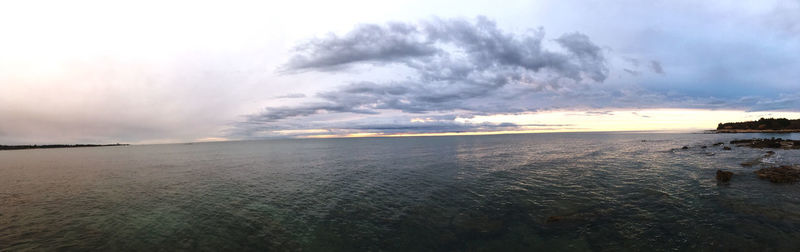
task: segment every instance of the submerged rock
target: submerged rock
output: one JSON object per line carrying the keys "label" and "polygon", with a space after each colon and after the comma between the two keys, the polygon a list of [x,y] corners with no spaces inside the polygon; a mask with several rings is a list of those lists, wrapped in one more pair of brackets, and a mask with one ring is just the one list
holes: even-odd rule
{"label": "submerged rock", "polygon": [[757,158],[755,159],[749,160],[741,163],[740,165],[747,167],[749,167],[761,164],[761,158]]}
{"label": "submerged rock", "polygon": [[720,170],[717,170],[716,173],[716,178],[718,181],[725,182],[729,182],[733,175],[734,175],[733,172]]}
{"label": "submerged rock", "polygon": [[723,150],[732,150],[732,148],[727,146],[723,147]]}
{"label": "submerged rock", "polygon": [[546,223],[552,223],[561,221],[565,218],[562,216],[550,216],[546,219]]}
{"label": "submerged rock", "polygon": [[787,165],[783,165],[778,167],[763,168],[753,172],[756,173],[760,179],[767,179],[774,183],[791,183],[795,182],[800,181],[800,170],[799,168]]}

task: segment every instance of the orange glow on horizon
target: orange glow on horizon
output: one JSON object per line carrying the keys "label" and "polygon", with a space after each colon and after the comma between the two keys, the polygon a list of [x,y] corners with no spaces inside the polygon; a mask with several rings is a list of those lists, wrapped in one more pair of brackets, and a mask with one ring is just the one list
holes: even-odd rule
{"label": "orange glow on horizon", "polygon": [[490,135],[513,134],[540,133],[570,132],[578,132],[580,131],[560,130],[520,130],[518,131],[485,131],[463,132],[449,132],[427,133],[357,133],[338,135],[333,134],[323,135],[317,135],[303,136],[299,138],[348,138],[371,137],[408,137],[431,136],[456,136],[479,135]]}

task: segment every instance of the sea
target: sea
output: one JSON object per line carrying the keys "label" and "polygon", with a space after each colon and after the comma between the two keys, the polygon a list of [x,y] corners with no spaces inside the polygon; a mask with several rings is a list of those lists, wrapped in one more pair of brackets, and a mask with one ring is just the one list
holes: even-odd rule
{"label": "sea", "polygon": [[[752,172],[760,168],[783,164],[800,164],[800,150],[776,150],[774,155],[765,158],[766,150],[729,145],[732,139],[775,137],[800,139],[800,134],[723,134],[626,132],[622,133],[560,133],[424,137],[312,139],[281,139],[183,144],[139,145],[111,147],[0,151],[0,251],[442,251],[601,251],[794,250],[800,249],[800,184],[776,184],[759,178]],[[719,169],[736,173],[729,183],[718,182],[714,175]]]}

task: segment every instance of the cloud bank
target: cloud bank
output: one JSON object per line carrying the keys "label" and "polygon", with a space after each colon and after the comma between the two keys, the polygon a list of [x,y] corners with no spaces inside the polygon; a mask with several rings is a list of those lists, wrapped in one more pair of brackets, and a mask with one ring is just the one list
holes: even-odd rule
{"label": "cloud bank", "polygon": [[[365,24],[342,36],[333,35],[308,41],[298,46],[293,57],[279,71],[285,74],[300,74],[307,71],[345,71],[358,65],[393,68],[412,72],[405,78],[386,82],[358,81],[343,85],[335,90],[317,93],[316,97],[320,100],[289,107],[268,107],[264,112],[248,116],[245,125],[267,125],[282,129],[279,122],[324,113],[350,113],[370,115],[389,110],[412,114],[420,114],[432,112],[491,113],[523,112],[529,109],[500,101],[514,98],[526,93],[553,92],[603,82],[608,76],[608,64],[602,48],[591,41],[589,37],[577,32],[564,34],[552,40],[556,48],[546,48],[543,28],[522,33],[504,32],[492,21],[484,17],[473,19],[435,19],[414,23],[391,23],[383,25]],[[438,129],[442,125],[416,127],[412,130]],[[460,125],[447,130],[471,130]],[[245,128],[242,133],[251,135],[253,128]],[[393,129],[413,129],[407,127]],[[487,125],[474,125],[481,128]]]}
{"label": "cloud bank", "polygon": [[[501,29],[490,19],[480,16],[473,19],[428,19],[413,23],[393,22],[385,24],[363,24],[342,35],[333,34],[308,40],[296,46],[291,57],[277,72],[286,75],[301,75],[309,72],[350,74],[357,80],[343,83],[331,90],[319,92],[308,101],[289,106],[267,107],[262,112],[248,115],[245,121],[237,124],[231,134],[244,137],[264,136],[264,132],[291,129],[325,129],[342,132],[414,133],[507,130],[523,127],[548,127],[540,125],[490,125],[485,123],[457,124],[452,121],[457,118],[468,118],[478,115],[525,113],[546,110],[616,108],[664,108],[739,109],[749,111],[777,110],[800,107],[800,95],[782,94],[775,98],[765,98],[760,96],[718,97],[675,92],[667,88],[636,84],[641,81],[656,83],[666,81],[657,78],[669,77],[660,60],[612,55],[613,50],[594,43],[589,36],[579,32],[570,32],[548,39],[543,28],[531,29],[524,32],[511,32]],[[614,79],[614,83],[605,83],[612,75],[611,61],[623,62],[620,71],[631,77]],[[380,69],[401,73],[399,78],[389,79],[362,73]],[[408,122],[419,116],[435,116],[437,120]]]}

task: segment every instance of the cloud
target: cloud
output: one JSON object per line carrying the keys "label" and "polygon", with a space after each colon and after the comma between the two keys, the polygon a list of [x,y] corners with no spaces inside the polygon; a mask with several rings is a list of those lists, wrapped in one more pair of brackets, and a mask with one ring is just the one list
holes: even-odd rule
{"label": "cloud", "polygon": [[796,93],[794,94],[780,94],[777,98],[773,99],[761,99],[753,97],[747,97],[750,99],[743,99],[742,98],[743,102],[754,103],[749,106],[749,111],[761,111],[778,110],[788,108],[800,108],[800,93]]}
{"label": "cloud", "polygon": [[[362,125],[404,125],[404,116],[423,116],[434,115],[466,117],[478,115],[526,113],[534,111],[627,108],[683,108],[768,110],[795,109],[799,107],[793,97],[774,90],[755,94],[752,87],[745,88],[749,80],[761,75],[750,76],[746,73],[719,72],[730,68],[725,60],[700,64],[699,57],[717,57],[733,47],[724,43],[721,50],[694,49],[677,51],[684,56],[639,51],[641,45],[665,46],[662,42],[681,38],[672,30],[645,29],[640,43],[633,46],[622,45],[615,55],[582,32],[571,32],[548,38],[542,27],[513,33],[500,28],[489,18],[478,17],[473,19],[449,19],[433,18],[411,23],[362,24],[343,34],[330,34],[301,42],[292,51],[292,56],[277,70],[284,75],[337,73],[349,77],[333,88],[319,91],[293,106],[267,107],[260,112],[248,115],[246,121],[236,126],[237,134],[248,136],[253,133],[273,129],[385,130],[390,131],[393,127],[355,128],[348,126],[356,120],[385,120],[384,124],[363,121]],[[455,125],[441,124],[415,128],[433,131],[441,129],[462,130]],[[669,61],[676,73],[666,76],[662,60]],[[714,40],[698,41],[705,47],[711,45]],[[731,85],[724,91],[720,91],[720,85]],[[611,62],[621,65],[612,70]],[[476,125],[468,125],[466,129],[475,129]],[[746,62],[735,58],[732,62]],[[599,38],[609,38],[601,33]]]}
{"label": "cloud", "polygon": [[563,35],[556,40],[559,44],[568,50],[580,60],[580,68],[572,69],[573,74],[578,74],[578,72],[582,72],[588,74],[589,78],[599,82],[605,81],[608,73],[608,69],[605,63],[605,58],[600,47],[591,42],[588,36],[576,32],[576,33],[567,34]]}
{"label": "cloud", "polygon": [[584,114],[588,116],[599,116],[614,115],[612,111],[586,111]]}
{"label": "cloud", "polygon": [[[433,19],[414,24],[396,22],[385,25],[363,24],[343,36],[331,34],[324,38],[313,39],[296,47],[294,56],[280,69],[289,72],[312,70],[323,71],[338,70],[357,63],[386,64],[392,63],[406,65],[422,74],[422,80],[462,80],[470,74],[481,73],[493,70],[539,71],[545,69],[555,72],[560,77],[567,78],[577,81],[584,79],[583,75],[601,83],[607,77],[608,71],[602,49],[590,41],[587,36],[579,33],[565,34],[554,40],[570,53],[565,54],[547,50],[541,45],[545,32],[541,29],[524,34],[507,33],[498,28],[494,22],[484,17],[479,17],[472,21],[464,19]],[[446,47],[455,48],[450,51]]]}
{"label": "cloud", "polygon": [[375,114],[356,119],[342,120],[325,120],[317,121],[301,120],[297,118],[291,118],[279,123],[263,123],[243,122],[239,124],[250,124],[238,127],[230,134],[252,138],[291,136],[327,135],[346,135],[356,133],[367,133],[383,135],[402,134],[465,132],[511,131],[522,130],[546,130],[570,128],[574,125],[567,124],[527,123],[523,124],[506,122],[472,122],[462,120],[472,117],[452,114],[444,115],[428,115],[421,117],[415,117],[411,115],[379,115]]}
{"label": "cloud", "polygon": [[290,99],[301,98],[305,98],[306,96],[305,94],[299,93],[293,93],[284,95],[278,96],[277,96],[274,98],[281,99]]}
{"label": "cloud", "polygon": [[638,59],[630,57],[623,57],[623,59],[629,63],[634,67],[638,68],[640,64],[640,61]]}
{"label": "cloud", "polygon": [[[642,74],[642,70],[640,68],[641,63],[639,59],[630,57],[622,57],[622,60],[630,66],[621,68],[622,70],[632,76],[639,76]],[[645,66],[646,68],[654,73],[663,75],[665,73],[662,66],[660,62],[655,60],[650,60]]]}
{"label": "cloud", "polygon": [[340,37],[334,34],[329,34],[326,38],[314,39],[296,47],[296,53],[282,69],[286,71],[319,70],[332,70],[351,63],[368,61],[377,62],[392,62],[400,59],[429,56],[437,53],[438,49],[419,31],[417,27],[410,24],[398,23],[390,23],[384,26],[371,24],[360,25],[348,34]]}
{"label": "cloud", "polygon": [[305,116],[316,114],[322,111],[331,112],[338,112],[371,113],[377,113],[365,110],[359,110],[345,105],[347,104],[325,103],[312,103],[300,106],[292,107],[278,107],[270,108],[267,112],[255,115],[248,116],[248,121],[253,123],[262,122],[272,122],[283,119],[292,117]]}
{"label": "cloud", "polygon": [[650,118],[650,116],[638,113],[639,112],[631,112],[633,115],[645,118]]}
{"label": "cloud", "polygon": [[546,49],[543,43],[545,33],[541,28],[520,34],[506,32],[497,27],[494,22],[482,16],[472,20],[462,19],[433,19],[415,23],[391,23],[384,25],[363,24],[343,36],[331,34],[323,38],[312,39],[296,47],[294,56],[280,68],[281,72],[294,74],[306,71],[344,71],[356,65],[410,69],[413,75],[403,79],[384,82],[362,81],[352,82],[334,90],[321,92],[316,95],[322,102],[307,103],[291,107],[268,107],[261,113],[248,116],[248,122],[272,123],[289,118],[308,116],[321,113],[338,113],[375,114],[382,110],[398,110],[408,114],[462,110],[476,113],[493,112],[520,112],[523,108],[511,107],[495,98],[499,96],[512,97],[527,92],[551,91],[605,81],[608,74],[608,67],[602,49],[591,41],[588,36],[577,32],[562,35],[554,40],[561,50]]}
{"label": "cloud", "polygon": [[766,24],[771,27],[776,28],[781,34],[789,36],[798,36],[800,33],[800,14],[800,1],[780,1],[771,11],[765,14],[763,18]]}
{"label": "cloud", "polygon": [[635,76],[639,76],[641,72],[633,70],[625,68],[626,69],[622,69],[626,72],[631,75]]}
{"label": "cloud", "polygon": [[650,62],[650,66],[651,70],[655,73],[662,74],[666,73],[663,70],[661,63],[657,61],[654,60]]}
{"label": "cloud", "polygon": [[[0,143],[150,142],[184,141],[225,134],[230,126],[247,133],[247,129],[303,129],[406,123],[406,119],[439,116],[470,116],[554,110],[589,111],[648,108],[690,108],[759,111],[764,110],[799,111],[800,73],[800,2],[796,0],[762,1],[673,1],[655,5],[648,1],[583,1],[543,0],[498,4],[470,2],[434,3],[428,1],[381,3],[330,2],[309,10],[307,3],[272,4],[262,1],[231,5],[201,4],[177,20],[171,14],[183,8],[182,4],[142,3],[101,12],[70,3],[47,15],[33,15],[42,11],[36,4],[12,4],[12,8],[0,8],[4,36],[0,56]],[[449,16],[493,15],[492,20],[485,18],[425,18],[434,15]],[[342,30],[342,25],[366,21],[375,21]],[[286,50],[287,41],[298,37],[305,38]],[[145,22],[129,22],[146,13]],[[415,21],[387,23],[381,20]]]}

